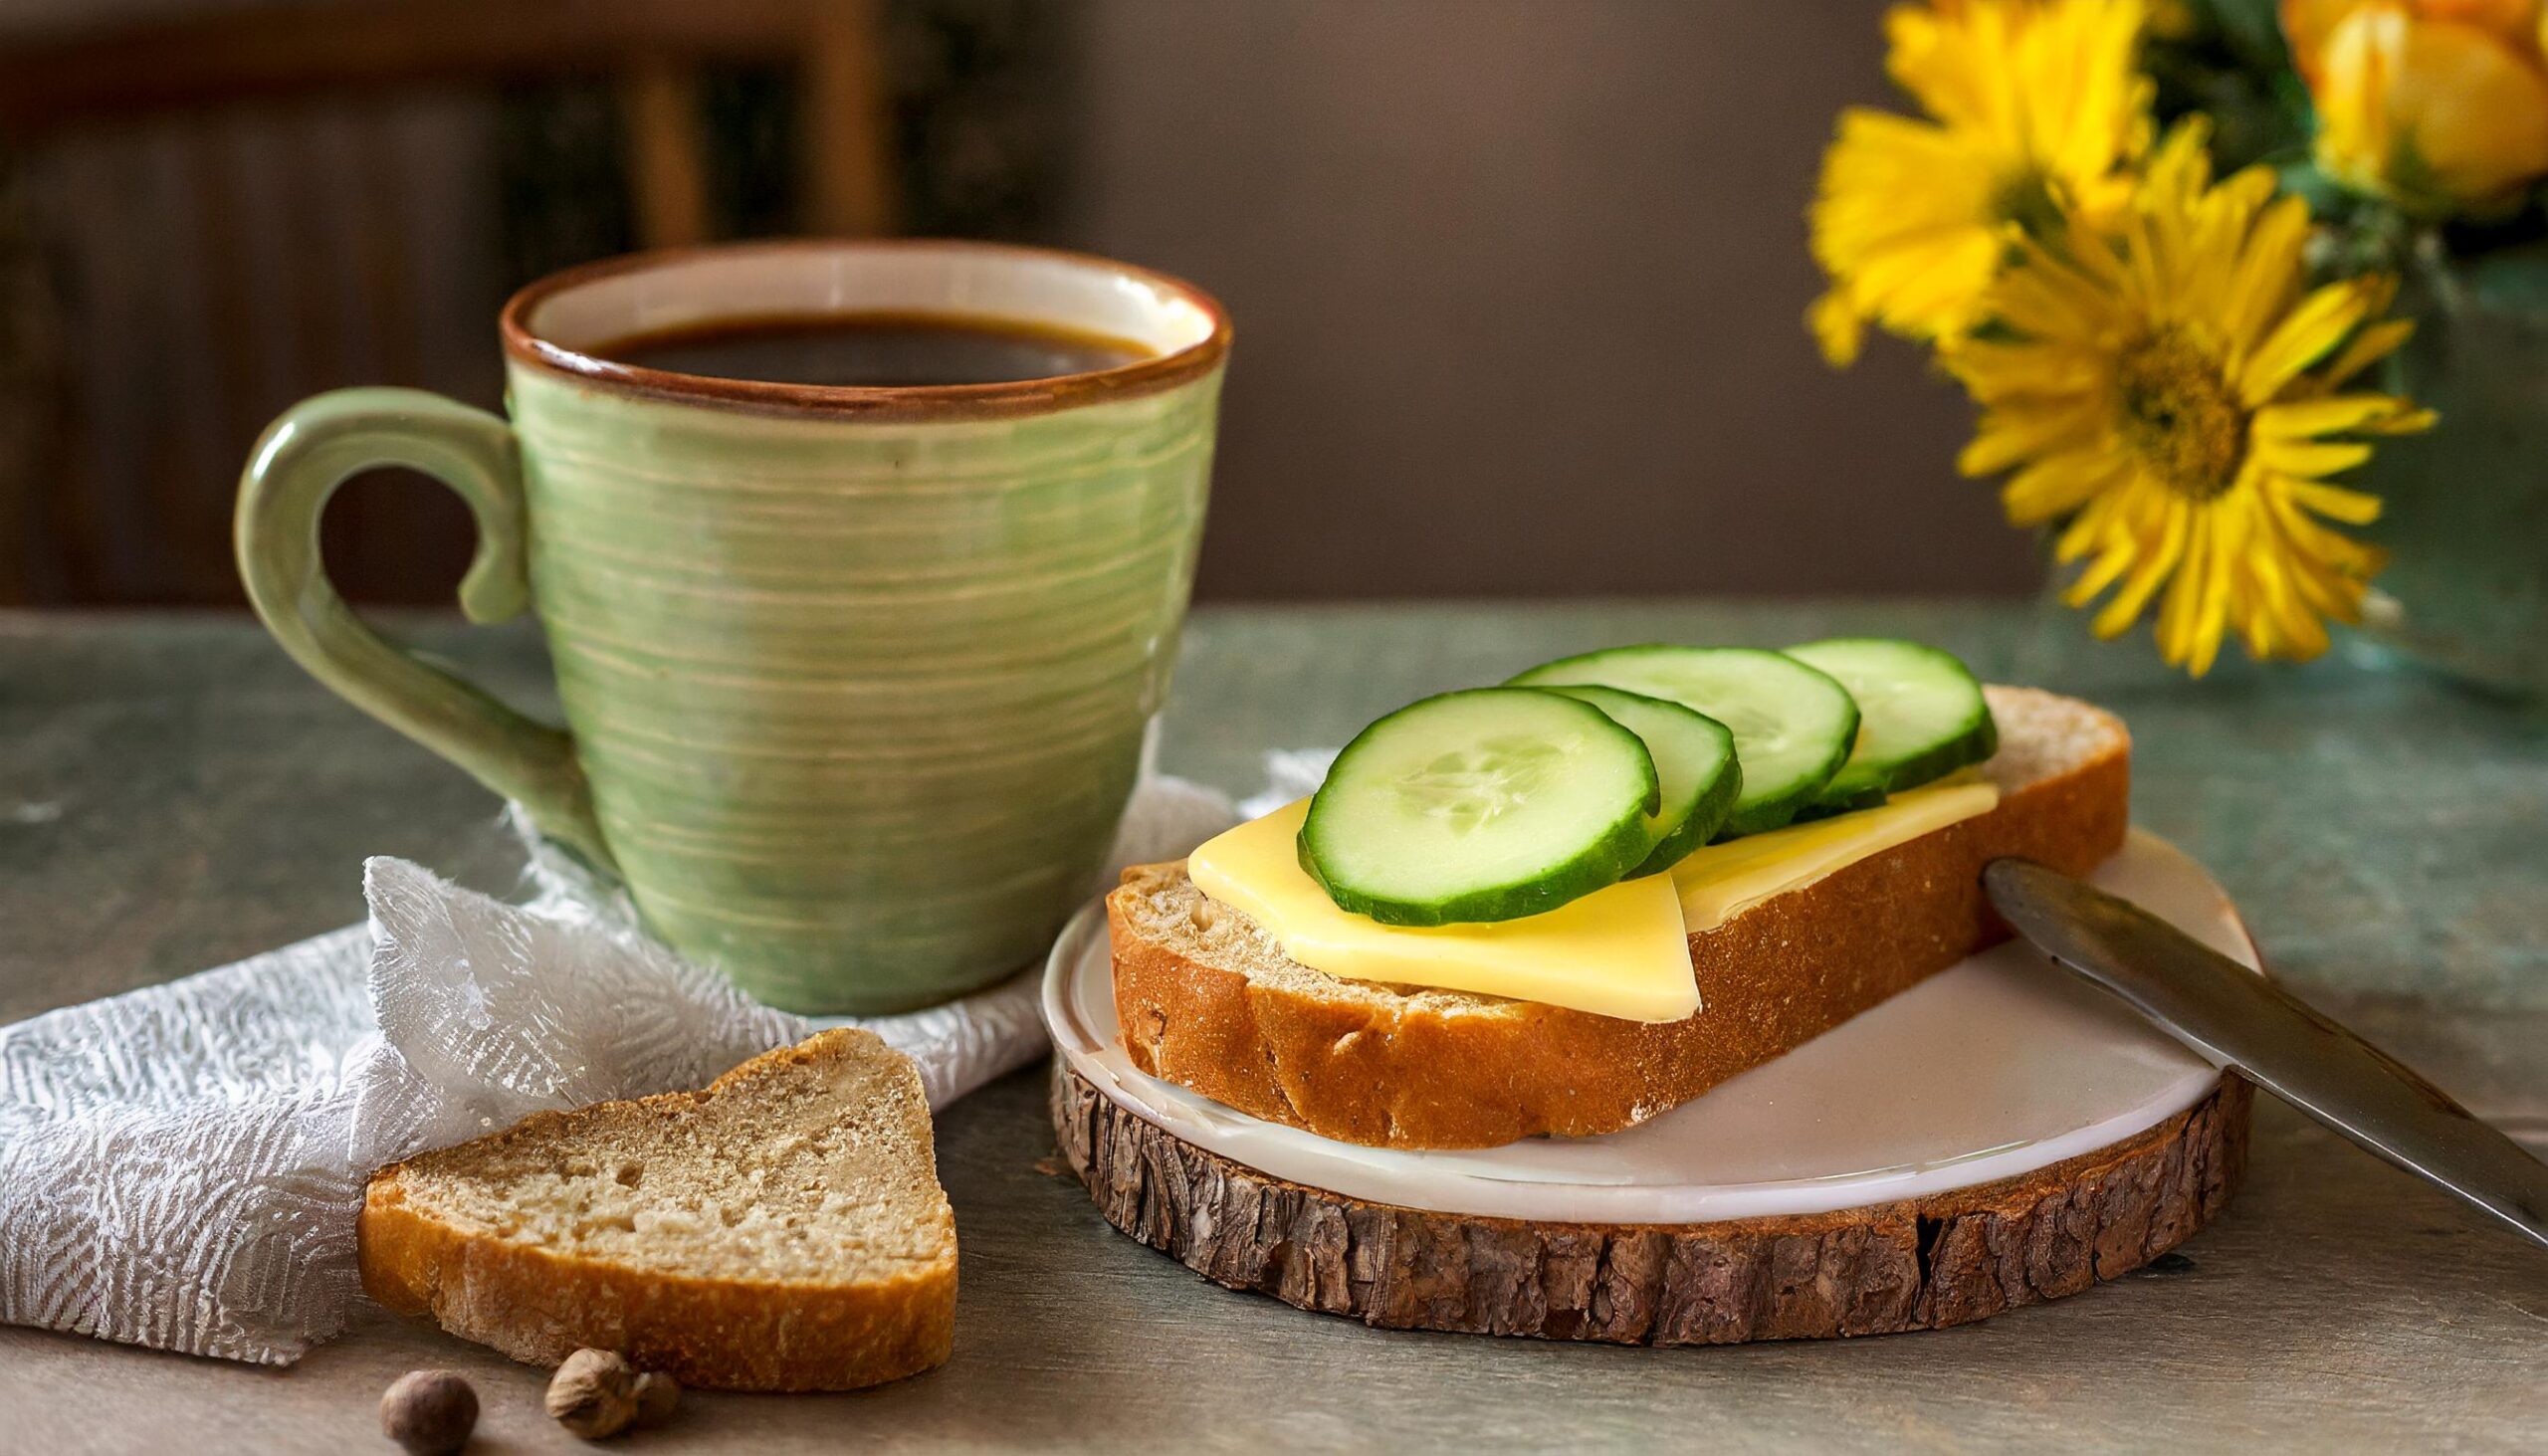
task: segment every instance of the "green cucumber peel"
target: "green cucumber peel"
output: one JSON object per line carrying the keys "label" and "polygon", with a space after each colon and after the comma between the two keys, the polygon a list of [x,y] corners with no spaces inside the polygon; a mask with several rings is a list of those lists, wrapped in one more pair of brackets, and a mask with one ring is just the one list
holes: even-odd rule
{"label": "green cucumber peel", "polygon": [[1615,883],[1652,851],[1649,818],[1662,808],[1661,781],[1645,741],[1591,704],[1560,695],[1509,687],[1437,694],[1369,725],[1339,755],[1309,808],[1295,844],[1300,864],[1339,908],[1392,926],[1423,926],[1502,921],[1540,914]]}
{"label": "green cucumber peel", "polygon": [[1651,845],[1644,859],[1627,873],[1631,879],[1667,870],[1718,832],[1740,795],[1742,776],[1732,732],[1718,722],[1681,704],[1619,689],[1591,685],[1561,685],[1540,689],[1588,702],[1641,737],[1655,762],[1662,787],[1662,807],[1647,818]]}
{"label": "green cucumber peel", "polygon": [[1999,742],[1995,724],[1979,680],[1961,660],[1941,649],[1901,639],[1859,637],[1825,639],[1788,649],[1789,655],[1830,674],[1849,691],[1862,713],[1861,728],[1847,761],[1817,795],[1812,808],[1826,815],[1880,803],[1890,794],[1929,783],[1993,756]]}
{"label": "green cucumber peel", "polygon": [[1723,724],[1735,736],[1741,776],[1739,795],[1715,837],[1725,839],[1783,827],[1811,805],[1848,758],[1859,731],[1859,710],[1852,696],[1830,675],[1787,655],[1763,649],[1647,644],[1577,655],[1538,666],[1510,680],[1511,685],[1545,687],[1585,684],[1614,688],[1678,703]]}

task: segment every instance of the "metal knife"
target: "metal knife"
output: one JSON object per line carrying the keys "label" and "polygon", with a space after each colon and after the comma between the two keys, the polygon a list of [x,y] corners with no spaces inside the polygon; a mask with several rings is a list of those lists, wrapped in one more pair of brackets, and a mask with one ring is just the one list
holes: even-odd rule
{"label": "metal knife", "polygon": [[2116,995],[2215,1066],[2232,1069],[2382,1158],[2429,1180],[2548,1246],[2548,1166],[2404,1065],[2264,977],[2219,954],[2141,908],[2046,867],[2017,858],[1989,863],[1983,877],[1989,899],[2009,925],[2057,964]]}

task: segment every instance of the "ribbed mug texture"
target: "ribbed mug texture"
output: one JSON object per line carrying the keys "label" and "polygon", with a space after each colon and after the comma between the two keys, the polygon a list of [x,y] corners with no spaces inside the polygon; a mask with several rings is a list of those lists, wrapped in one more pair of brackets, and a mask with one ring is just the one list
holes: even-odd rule
{"label": "ribbed mug texture", "polygon": [[1203,520],[1221,369],[1149,393],[990,418],[857,418],[703,405],[610,390],[515,360],[510,369],[511,409],[521,446],[532,596],[603,834],[638,907],[656,933],[767,1002],[805,1012],[886,1012],[939,1001],[1014,970],[1046,943],[1091,884],[1133,783],[1146,725],[1165,700]]}

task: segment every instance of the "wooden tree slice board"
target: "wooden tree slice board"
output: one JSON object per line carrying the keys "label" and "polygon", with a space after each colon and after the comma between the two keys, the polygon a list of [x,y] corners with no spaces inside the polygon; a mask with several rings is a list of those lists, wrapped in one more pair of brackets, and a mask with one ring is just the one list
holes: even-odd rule
{"label": "wooden tree slice board", "polygon": [[2073,1294],[2144,1265],[2202,1229],[2227,1203],[2244,1166],[2252,1093],[2230,1076],[2190,1109],[2115,1143],[2020,1175],[1904,1200],[1833,1211],[1687,1224],[1597,1224],[1491,1218],[1363,1201],[1272,1176],[1193,1144],[1119,1105],[1057,1056],[1049,1104],[1062,1154],[1111,1224],[1217,1283],[1376,1326],[1629,1344],[1690,1345],[1868,1335],[1965,1324],[2010,1308]]}
{"label": "wooden tree slice board", "polygon": [[[2012,943],[1984,950],[1808,1043],[1633,1128],[1591,1139],[1529,1139],[1494,1149],[1428,1150],[1365,1148],[1250,1118],[1134,1068],[1120,1046],[1105,919],[1093,906],[1061,936],[1047,966],[1042,1009],[1057,1050],[1051,1108],[1061,1147],[1111,1223],[1220,1283],[1382,1326],[1634,1343],[1686,1344],[1869,1334],[1956,1324],[2075,1291],[2143,1265],[2199,1230],[2227,1201],[2244,1157],[2250,1093],[2121,1006]],[[2190,857],[2139,831],[2092,878],[2251,968],[2256,952],[2226,894]]]}

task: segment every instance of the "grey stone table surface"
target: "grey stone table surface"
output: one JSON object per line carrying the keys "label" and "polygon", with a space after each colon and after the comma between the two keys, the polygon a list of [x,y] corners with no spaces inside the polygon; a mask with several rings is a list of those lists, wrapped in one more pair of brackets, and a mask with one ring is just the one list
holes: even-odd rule
{"label": "grey stone table surface", "polygon": [[[957,1352],[942,1370],[870,1393],[827,1397],[694,1396],[676,1425],[629,1442],[629,1450],[1464,1448],[2157,1449],[2548,1449],[2548,1259],[2276,1106],[2261,1106],[2249,1182],[2225,1218],[2157,1270],[1967,1328],[1852,1342],[1651,1352],[1376,1331],[1221,1290],[1108,1229],[1075,1184],[1050,1173],[1040,1069],[1030,1068],[943,1114],[940,1156],[963,1240]],[[2136,817],[2201,857],[2233,893],[2274,969],[2533,1145],[2548,1145],[2548,718],[2417,676],[2331,663],[2184,685],[2124,647],[2091,649],[2021,604],[1665,602],[1206,609],[1191,623],[1162,740],[1163,767],[1235,790],[1255,787],[1264,748],[1331,743],[1418,693],[1491,680],[1556,653],[1649,638],[1766,644],[1869,629],[1941,641],[1991,676],[2087,693],[2123,713],[2136,731]],[[0,615],[0,1020],[157,981],[354,921],[362,856],[394,852],[501,894],[521,865],[484,791],[310,683],[244,617]],[[479,1451],[571,1449],[537,1410],[540,1373],[377,1312],[291,1370],[259,1370],[21,1330],[0,1330],[0,1452],[380,1450],[372,1403],[395,1373],[429,1363],[468,1370],[487,1399]],[[415,616],[390,625],[526,704],[545,697],[536,635]]]}

